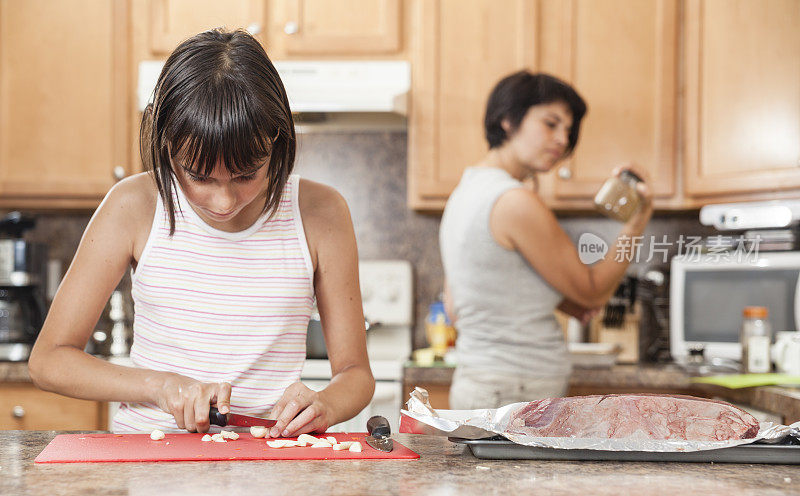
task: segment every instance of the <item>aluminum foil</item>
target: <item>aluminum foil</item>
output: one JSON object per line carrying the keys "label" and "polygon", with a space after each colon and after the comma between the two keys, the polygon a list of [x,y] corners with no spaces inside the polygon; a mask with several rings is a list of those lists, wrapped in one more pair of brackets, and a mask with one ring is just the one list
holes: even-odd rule
{"label": "aluminum foil", "polygon": [[461,410],[434,410],[430,405],[427,391],[417,387],[411,394],[405,410],[401,410],[401,432],[473,439],[487,438],[500,435],[518,444],[531,446],[564,449],[587,449],[613,451],[686,452],[718,449],[752,443],[758,441],[772,443],[778,443],[790,435],[800,439],[800,421],[788,426],[769,422],[761,422],[759,431],[756,438],[719,441],[656,440],[647,438],[645,434],[613,439],[602,438],[538,437],[506,432],[513,413],[526,404],[525,402],[511,404],[495,409]]}

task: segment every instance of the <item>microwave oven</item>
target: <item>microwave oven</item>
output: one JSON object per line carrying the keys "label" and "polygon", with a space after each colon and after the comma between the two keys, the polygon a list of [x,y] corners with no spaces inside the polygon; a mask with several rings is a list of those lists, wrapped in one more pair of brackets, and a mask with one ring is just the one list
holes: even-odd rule
{"label": "microwave oven", "polygon": [[800,251],[789,252],[769,252],[753,254],[747,259],[708,253],[694,256],[682,255],[674,257],[671,262],[670,278],[670,351],[676,362],[685,359],[691,349],[703,348],[706,357],[741,360],[740,332],[744,306],[766,306],[773,334],[778,331],[795,331],[800,329]]}

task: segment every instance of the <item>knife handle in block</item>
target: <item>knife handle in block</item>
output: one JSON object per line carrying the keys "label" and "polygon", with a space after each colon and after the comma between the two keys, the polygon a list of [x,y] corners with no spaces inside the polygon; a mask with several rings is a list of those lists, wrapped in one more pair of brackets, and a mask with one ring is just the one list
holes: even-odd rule
{"label": "knife handle in block", "polygon": [[221,414],[216,407],[211,406],[209,412],[209,418],[210,424],[224,427],[227,426],[228,419],[226,414]]}
{"label": "knife handle in block", "polygon": [[379,416],[373,416],[368,420],[367,425],[367,430],[371,436],[376,437],[386,437],[390,436],[391,431],[389,422],[385,417]]}

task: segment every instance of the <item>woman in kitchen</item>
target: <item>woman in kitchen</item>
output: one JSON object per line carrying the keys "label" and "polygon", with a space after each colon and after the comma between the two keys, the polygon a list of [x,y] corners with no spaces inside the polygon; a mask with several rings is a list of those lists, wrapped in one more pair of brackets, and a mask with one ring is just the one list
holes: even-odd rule
{"label": "woman in kitchen", "polygon": [[[456,409],[492,408],[511,403],[565,395],[571,368],[564,338],[552,312],[557,308],[584,320],[609,299],[626,271],[629,257],[608,256],[591,267],[583,264],[574,245],[538,194],[538,175],[549,171],[572,153],[578,141],[581,121],[587,111],[584,101],[572,87],[553,76],[520,71],[501,79],[488,98],[484,126],[490,150],[479,163],[467,168],[447,203],[440,226],[440,248],[444,266],[446,305],[459,333],[456,345],[457,366],[450,391],[450,407]],[[652,195],[644,181],[636,186],[642,205],[623,226],[615,243],[607,253],[614,255],[626,240],[641,234],[652,214]],[[642,176],[634,165],[625,166]]]}
{"label": "woman in kitchen", "polygon": [[[346,202],[334,189],[292,175],[296,145],[293,121],[283,84],[260,44],[246,32],[213,30],[196,35],[179,45],[166,61],[154,91],[154,101],[144,111],[140,133],[141,157],[148,170],[115,184],[92,217],[70,267],[56,295],[29,362],[30,375],[39,388],[78,398],[123,403],[113,420],[114,431],[185,430],[203,432],[209,430],[209,409],[278,419],[269,435],[276,437],[318,431],[355,416],[371,399],[374,385],[366,350],[355,237]],[[136,368],[114,365],[83,352],[108,297],[130,267],[135,311],[131,357]],[[305,333],[315,297],[322,321],[333,377],[327,389],[316,393],[298,382],[305,357]]]}

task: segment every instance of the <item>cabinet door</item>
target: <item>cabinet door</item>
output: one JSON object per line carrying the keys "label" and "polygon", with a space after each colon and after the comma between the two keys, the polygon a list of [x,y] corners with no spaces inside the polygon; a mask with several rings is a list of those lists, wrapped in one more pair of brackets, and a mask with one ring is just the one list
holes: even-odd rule
{"label": "cabinet door", "polygon": [[200,32],[218,27],[223,27],[228,29],[245,28],[252,34],[259,35],[263,29],[266,8],[264,0],[151,0],[149,16],[150,32],[150,52],[155,55],[167,55],[184,40]]}
{"label": "cabinet door", "polygon": [[127,70],[127,1],[89,0],[65,2],[42,0],[13,1],[1,0],[0,5],[0,206],[45,205],[52,199],[98,202],[114,182],[114,168],[119,176],[129,172],[127,101],[129,96]]}
{"label": "cabinet door", "polygon": [[5,384],[0,387],[0,404],[2,408],[0,412],[0,430],[86,430],[105,429],[105,409],[102,403],[71,398],[39,390],[31,384]]}
{"label": "cabinet door", "polygon": [[685,16],[686,103],[685,123],[686,135],[684,151],[686,193],[697,196],[758,191],[782,190],[800,187],[800,3],[796,0],[687,0]]}
{"label": "cabinet door", "polygon": [[286,55],[300,55],[332,54],[345,55],[378,54],[391,54],[401,50],[401,0],[283,0],[285,12],[281,28],[285,36],[284,42]]}
{"label": "cabinet door", "polygon": [[583,121],[579,141],[573,155],[558,166],[551,194],[560,200],[592,198],[615,166],[632,161],[647,171],[651,177],[651,186],[657,197],[668,197],[674,194],[674,178],[676,150],[676,102],[678,7],[676,0],[612,0],[590,1],[568,0],[547,0],[542,2],[541,23],[542,69],[572,83],[588,104],[588,112]]}
{"label": "cabinet door", "polygon": [[480,160],[489,149],[482,130],[486,101],[493,86],[503,77],[514,71],[535,66],[536,45],[535,40],[536,2],[525,0],[421,0],[414,4],[413,20],[415,33],[411,46],[413,70],[412,77],[412,109],[409,121],[409,206],[418,209],[440,209],[459,180],[464,169]]}

